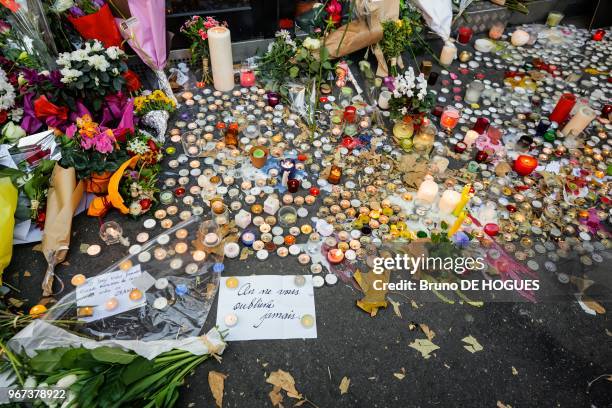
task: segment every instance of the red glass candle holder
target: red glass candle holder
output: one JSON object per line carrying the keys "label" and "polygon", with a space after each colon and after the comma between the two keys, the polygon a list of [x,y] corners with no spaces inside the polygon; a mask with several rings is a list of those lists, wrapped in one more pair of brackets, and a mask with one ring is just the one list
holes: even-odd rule
{"label": "red glass candle holder", "polygon": [[538,161],[535,157],[527,155],[519,155],[514,163],[514,169],[518,174],[522,176],[526,176],[532,173],[538,165]]}
{"label": "red glass candle holder", "polygon": [[605,30],[601,29],[597,29],[599,30],[596,30],[592,37],[592,40],[597,41],[602,41],[606,33]]}
{"label": "red glass candle holder", "polygon": [[549,116],[549,119],[560,124],[566,120],[570,113],[576,102],[576,96],[570,93],[565,93],[561,95],[561,96],[554,109]]}
{"label": "red glass candle holder", "polygon": [[440,105],[437,105],[433,108],[432,113],[433,115],[437,117],[440,117],[442,114],[444,110],[444,107]]}
{"label": "red glass candle holder", "polygon": [[488,159],[489,155],[486,151],[482,150],[481,150],[476,153],[475,160],[478,163],[484,163]]}
{"label": "red glass candle holder", "polygon": [[473,34],[473,30],[469,27],[467,27],[463,26],[458,29],[458,36],[457,41],[461,44],[465,44],[469,43],[471,39]]}
{"label": "red glass candle holder", "polygon": [[475,124],[472,129],[481,135],[485,133],[488,129],[490,124],[489,120],[486,118],[478,118]]}
{"label": "red glass candle holder", "polygon": [[458,153],[462,153],[467,149],[467,145],[463,142],[457,142],[454,147],[454,151]]}
{"label": "red glass candle holder", "polygon": [[604,118],[608,119],[611,114],[612,114],[612,105],[608,104],[607,104],[602,108],[602,112],[601,117]]}
{"label": "red glass candle holder", "polygon": [[298,190],[300,186],[300,181],[297,179],[289,179],[287,182],[287,187],[289,192],[294,193],[296,193]]}
{"label": "red glass candle holder", "polygon": [[274,107],[280,103],[280,96],[278,93],[274,92],[268,92],[267,95],[268,106]]}
{"label": "red glass candle holder", "polygon": [[350,105],[345,107],[343,116],[344,120],[348,122],[353,123],[356,121],[356,112],[357,110],[355,106]]}

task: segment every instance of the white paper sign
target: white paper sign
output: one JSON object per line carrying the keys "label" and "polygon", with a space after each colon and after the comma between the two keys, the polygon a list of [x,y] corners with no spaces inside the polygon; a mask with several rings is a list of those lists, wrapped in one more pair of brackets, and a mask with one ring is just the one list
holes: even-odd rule
{"label": "white paper sign", "polygon": [[[93,316],[80,318],[80,320],[87,322],[91,322],[125,312],[145,305],[146,299],[144,292],[141,299],[134,301],[129,298],[129,293],[134,287],[131,281],[141,275],[140,265],[136,265],[127,271],[119,271],[111,272],[89,278],[83,285],[77,287],[76,291],[77,307],[90,306],[94,306],[94,312]],[[106,302],[113,297],[118,300],[118,305],[112,310],[107,310],[105,306]]]}
{"label": "white paper sign", "polygon": [[[239,285],[235,288],[228,288],[226,284],[228,277],[221,277],[217,314],[217,326],[222,330],[229,330],[226,339],[230,341],[243,340],[309,338],[316,338],[317,334],[315,313],[314,294],[311,275],[304,275],[305,284],[301,286],[296,285],[294,275],[258,275],[260,276],[237,277]],[[237,318],[237,323],[232,327],[228,327],[225,322],[225,317],[234,314]],[[304,320],[310,320],[314,323],[309,327],[301,323],[304,316]]]}

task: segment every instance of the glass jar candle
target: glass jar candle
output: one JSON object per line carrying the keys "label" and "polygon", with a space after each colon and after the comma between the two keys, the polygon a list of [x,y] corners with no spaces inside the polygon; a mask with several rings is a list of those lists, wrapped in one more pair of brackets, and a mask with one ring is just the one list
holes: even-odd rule
{"label": "glass jar candle", "polygon": [[494,40],[499,40],[502,36],[504,32],[505,28],[505,24],[502,22],[495,22],[491,27],[489,31],[489,38],[490,38]]}
{"label": "glass jar candle", "polygon": [[256,80],[255,73],[252,62],[248,59],[242,63],[240,71],[240,82],[241,86],[246,87],[250,87],[254,85]]}
{"label": "glass jar candle", "polygon": [[467,44],[469,43],[471,39],[473,34],[473,30],[470,27],[464,26],[460,27],[459,26],[457,41],[461,44]]}
{"label": "glass jar candle", "polygon": [[351,104],[352,102],[353,92],[352,88],[346,86],[341,88],[340,93],[338,100],[338,102],[341,107],[345,107]]}
{"label": "glass jar candle", "polygon": [[482,118],[482,117],[477,119],[475,124],[472,129],[480,135],[484,134],[487,130],[490,124],[489,120],[486,118]]}
{"label": "glass jar candle", "polygon": [[342,176],[342,169],[336,165],[332,165],[330,171],[327,181],[331,184],[339,184],[340,180]]}
{"label": "glass jar candle", "polygon": [[550,11],[547,17],[546,24],[550,27],[556,27],[561,21],[564,17],[564,14],[558,11]]}
{"label": "glass jar candle", "polygon": [[299,189],[300,185],[300,181],[297,179],[289,179],[287,182],[287,187],[288,191],[292,193],[296,193]]}
{"label": "glass jar candle", "polygon": [[356,121],[356,114],[357,110],[355,106],[349,105],[345,107],[344,111],[343,118],[346,122],[353,123]]}
{"label": "glass jar candle", "polygon": [[477,103],[479,100],[481,95],[485,88],[484,83],[478,80],[475,80],[470,83],[466,89],[465,98],[464,98],[467,103]]}
{"label": "glass jar candle", "polygon": [[456,57],[457,51],[456,47],[452,41],[446,41],[441,51],[440,57],[439,57],[441,65],[446,66],[450,65]]}
{"label": "glass jar candle", "polygon": [[270,107],[274,107],[280,103],[280,95],[276,92],[268,92],[267,95],[267,100],[268,104]]}
{"label": "glass jar candle", "polygon": [[595,41],[602,41],[606,33],[605,30],[601,29],[599,29],[595,31],[595,32],[592,36],[592,40]]}
{"label": "glass jar candle", "polygon": [[571,93],[563,93],[560,98],[555,107],[549,116],[549,119],[560,124],[566,120],[574,106],[576,102],[576,96]]}
{"label": "glass jar candle", "polygon": [[452,106],[447,106],[441,116],[440,124],[449,134],[457,124],[459,120],[460,114],[459,110]]}
{"label": "glass jar candle", "polygon": [[435,86],[435,85],[437,82],[439,75],[437,72],[431,72],[427,80],[427,84],[430,86]]}

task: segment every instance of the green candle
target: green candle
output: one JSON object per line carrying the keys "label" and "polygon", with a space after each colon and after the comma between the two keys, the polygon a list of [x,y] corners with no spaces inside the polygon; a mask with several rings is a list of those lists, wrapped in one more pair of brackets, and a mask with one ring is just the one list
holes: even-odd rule
{"label": "green candle", "polygon": [[261,149],[255,149],[253,152],[253,157],[256,158],[263,158],[265,154],[265,152]]}

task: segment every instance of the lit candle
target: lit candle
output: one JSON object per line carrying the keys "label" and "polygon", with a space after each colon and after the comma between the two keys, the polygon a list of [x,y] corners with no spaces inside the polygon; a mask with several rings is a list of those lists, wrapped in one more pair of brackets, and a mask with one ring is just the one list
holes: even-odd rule
{"label": "lit candle", "polygon": [[468,184],[463,188],[461,195],[461,198],[459,202],[453,211],[453,215],[457,217],[462,213],[470,198],[470,194],[471,186],[472,185]]}
{"label": "lit candle", "polygon": [[471,147],[475,142],[480,135],[479,134],[479,133],[474,130],[468,130],[465,135],[463,141],[467,147]]}
{"label": "lit candle", "polygon": [[449,230],[448,233],[448,237],[452,237],[459,229],[463,223],[464,220],[466,216],[467,215],[465,211],[462,211],[457,218],[455,222]]}
{"label": "lit candle", "polygon": [[247,231],[243,233],[241,237],[241,240],[244,245],[248,247],[252,246],[255,239],[255,235],[251,232],[249,231]]}
{"label": "lit candle", "polygon": [[460,203],[461,199],[461,193],[453,190],[445,190],[443,193],[438,205],[440,212],[444,214],[450,214],[456,207]]}
{"label": "lit candle", "polygon": [[450,65],[453,61],[456,56],[457,51],[456,47],[452,41],[446,41],[442,49],[440,56],[440,64],[446,66]]}
{"label": "lit candle", "polygon": [[240,82],[241,86],[246,87],[250,87],[254,85],[255,83],[255,73],[251,66],[251,64],[247,62],[246,62],[242,64],[242,65],[240,73]]}
{"label": "lit candle", "polygon": [[210,247],[215,246],[217,245],[219,241],[219,237],[216,233],[212,232],[205,234],[204,241],[205,245]]}
{"label": "lit candle", "polygon": [[580,134],[596,117],[596,112],[588,106],[581,106],[576,113],[570,120],[563,129],[562,132],[566,136],[572,133],[576,135]]}
{"label": "lit candle", "polygon": [[327,257],[328,261],[332,264],[337,264],[341,263],[344,259],[344,255],[343,251],[337,248],[333,248],[328,251]]}
{"label": "lit candle", "polygon": [[439,188],[437,184],[433,179],[432,175],[426,175],[423,181],[419,187],[416,198],[422,202],[429,204],[433,203],[437,195]]}
{"label": "lit candle", "polygon": [[214,86],[217,90],[224,92],[232,90],[234,86],[233,61],[230,30],[222,26],[218,26],[207,30],[210,55],[210,59]]}

